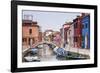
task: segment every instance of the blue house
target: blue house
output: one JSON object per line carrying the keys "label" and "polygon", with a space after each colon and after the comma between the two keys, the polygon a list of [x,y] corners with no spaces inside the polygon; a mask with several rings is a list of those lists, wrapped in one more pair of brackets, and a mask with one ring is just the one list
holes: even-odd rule
{"label": "blue house", "polygon": [[83,15],[82,22],[82,48],[90,49],[90,15],[89,14],[84,16]]}

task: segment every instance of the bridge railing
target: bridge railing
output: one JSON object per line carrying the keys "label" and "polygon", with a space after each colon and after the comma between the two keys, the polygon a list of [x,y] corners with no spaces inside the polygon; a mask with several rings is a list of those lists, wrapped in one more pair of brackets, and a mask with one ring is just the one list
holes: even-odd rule
{"label": "bridge railing", "polygon": [[39,45],[40,44],[45,44],[43,43],[51,44],[55,46],[57,46],[55,43],[46,41],[41,41],[43,42],[40,42],[33,44],[33,47],[35,47]]}

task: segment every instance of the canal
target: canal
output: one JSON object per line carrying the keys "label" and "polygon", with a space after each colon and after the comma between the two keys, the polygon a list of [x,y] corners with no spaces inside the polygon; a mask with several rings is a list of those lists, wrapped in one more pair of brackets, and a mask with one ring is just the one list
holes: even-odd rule
{"label": "canal", "polygon": [[65,52],[63,48],[59,49],[57,49],[59,48],[55,49],[59,51],[55,53],[54,49],[58,46],[55,46],[50,44],[44,43],[46,44],[40,44],[34,48],[30,49],[32,51],[28,51],[24,56],[23,54],[23,62],[36,62],[49,61],[54,61],[67,60],[75,60],[79,59],[77,60],[82,59],[89,59],[89,57],[84,55],[79,55],[81,54],[66,51]]}

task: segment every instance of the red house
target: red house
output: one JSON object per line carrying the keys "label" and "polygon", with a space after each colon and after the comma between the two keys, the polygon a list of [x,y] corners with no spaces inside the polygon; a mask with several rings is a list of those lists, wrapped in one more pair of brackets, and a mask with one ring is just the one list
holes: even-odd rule
{"label": "red house", "polygon": [[82,22],[82,16],[77,16],[77,18],[73,20],[74,26],[74,47],[79,48],[81,48],[82,40],[82,25],[81,20]]}

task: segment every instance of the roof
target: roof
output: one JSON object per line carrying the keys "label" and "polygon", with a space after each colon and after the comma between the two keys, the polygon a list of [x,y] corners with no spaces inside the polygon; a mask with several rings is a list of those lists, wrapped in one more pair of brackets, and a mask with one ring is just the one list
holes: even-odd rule
{"label": "roof", "polygon": [[32,23],[32,20],[22,20],[22,23]]}
{"label": "roof", "polygon": [[63,24],[63,26],[67,25],[71,25],[73,23],[71,22],[65,22],[67,23]]}
{"label": "roof", "polygon": [[36,21],[28,20],[22,20],[23,27],[24,26],[32,26],[39,27],[39,24],[38,26]]}

